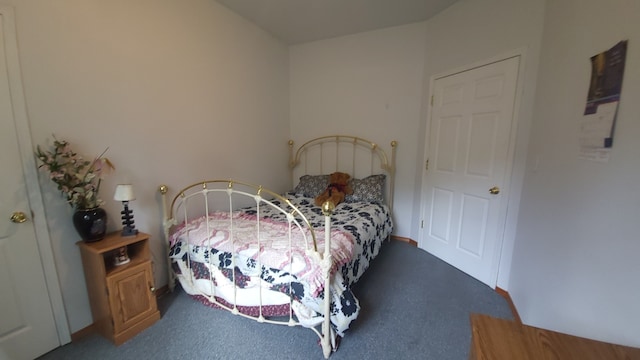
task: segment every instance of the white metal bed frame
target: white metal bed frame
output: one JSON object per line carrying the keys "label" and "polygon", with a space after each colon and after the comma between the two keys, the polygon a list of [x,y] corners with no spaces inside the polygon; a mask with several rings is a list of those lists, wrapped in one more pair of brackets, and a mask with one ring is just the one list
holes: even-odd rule
{"label": "white metal bed frame", "polygon": [[[304,214],[286,198],[261,186],[227,179],[223,180],[218,179],[198,182],[190,185],[179,191],[167,209],[167,198],[168,188],[164,185],[160,186],[163,208],[163,225],[168,248],[171,229],[182,222],[186,223],[189,218],[188,202],[193,199],[200,199],[204,204],[204,213],[208,214],[216,205],[211,204],[208,195],[212,193],[226,193],[228,200],[228,209],[230,213],[237,208],[234,198],[238,196],[256,204],[258,214],[256,219],[259,242],[260,206],[269,206],[286,215],[288,222],[290,243],[292,228],[308,229],[311,239],[305,237],[305,248],[310,257],[320,265],[323,275],[324,291],[330,291],[332,259],[330,251],[331,245],[331,216],[335,206],[330,201],[323,204],[325,247],[319,251],[317,247],[315,232]],[[295,168],[302,164],[304,173],[313,171],[307,166],[309,149],[315,149],[316,156],[320,158],[320,167],[315,169],[316,174],[325,174],[329,171],[341,171],[355,174],[360,163],[356,160],[358,149],[365,149],[370,155],[370,175],[375,174],[377,166],[389,176],[386,192],[387,205],[392,209],[394,182],[396,141],[391,142],[391,161],[382,149],[372,142],[358,137],[343,135],[334,135],[316,138],[305,143],[294,153],[293,148],[293,141],[289,141],[290,154],[289,165],[293,182]],[[212,295],[200,294],[213,304],[232,313],[264,323],[292,326],[305,326],[294,316],[292,308],[293,300],[290,295],[288,320],[279,320],[264,318],[262,311],[262,288],[260,287],[259,315],[256,317],[239,311],[236,299],[237,286],[234,290],[234,302],[229,306],[217,300],[212,277],[211,280]],[[330,315],[331,296],[325,293],[323,305],[324,315],[319,331],[316,327],[309,327],[319,337],[324,357],[328,358],[336,347],[335,338],[331,328]],[[336,164],[324,167],[324,160],[331,155],[325,155],[325,150],[333,146]],[[171,260],[167,255],[169,276],[169,288],[172,292],[177,278],[172,269]],[[350,169],[345,169],[341,162],[345,152],[351,152]],[[340,147],[345,143],[352,149],[345,151]],[[279,206],[273,202],[275,198],[287,207]],[[236,284],[234,270],[232,283]],[[234,221],[230,222],[232,230]],[[207,231],[210,226],[207,220]],[[290,244],[289,253],[292,253]]]}
{"label": "white metal bed frame", "polygon": [[[349,173],[353,178],[375,174],[378,168],[387,174],[388,180],[386,184],[386,202],[390,209],[393,210],[393,204],[395,180],[395,161],[397,144],[395,140],[390,142],[391,150],[391,158],[387,157],[385,151],[374,142],[363,138],[347,135],[329,135],[312,139],[303,144],[294,153],[294,141],[289,139],[289,165],[292,183],[296,184],[296,176],[303,175],[320,175],[338,171]],[[366,165],[362,159],[369,159]],[[363,155],[358,159],[358,154]]]}

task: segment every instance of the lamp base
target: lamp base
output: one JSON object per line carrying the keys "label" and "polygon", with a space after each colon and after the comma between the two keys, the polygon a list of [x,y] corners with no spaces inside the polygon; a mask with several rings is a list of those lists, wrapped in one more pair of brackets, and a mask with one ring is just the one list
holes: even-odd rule
{"label": "lamp base", "polygon": [[138,230],[132,227],[125,226],[122,231],[121,234],[121,236],[134,236],[138,234]]}

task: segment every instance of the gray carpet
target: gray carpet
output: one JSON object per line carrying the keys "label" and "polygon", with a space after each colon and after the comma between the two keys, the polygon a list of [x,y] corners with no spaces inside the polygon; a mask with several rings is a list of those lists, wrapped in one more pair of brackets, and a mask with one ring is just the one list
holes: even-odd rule
{"label": "gray carpet", "polygon": [[[360,315],[342,340],[339,349],[329,357],[334,360],[353,359],[468,359],[471,336],[469,317],[470,313],[481,313],[507,319],[514,319],[506,300],[490,288],[422,250],[402,242],[393,241],[385,243],[380,254],[353,290],[363,306]],[[180,290],[161,298],[159,302],[162,318],[154,325],[121,346],[115,347],[107,340],[95,334],[41,356],[40,360],[71,359],[313,359],[323,359],[316,335],[309,329],[259,323],[197,303]]]}

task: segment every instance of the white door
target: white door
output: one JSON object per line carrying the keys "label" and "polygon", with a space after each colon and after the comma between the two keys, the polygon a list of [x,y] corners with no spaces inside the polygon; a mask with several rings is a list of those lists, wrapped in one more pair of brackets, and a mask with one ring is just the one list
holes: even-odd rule
{"label": "white door", "polygon": [[[32,193],[38,191],[37,186],[28,190],[24,163],[24,159],[34,159],[26,125],[26,114],[19,75],[14,17],[10,8],[0,6],[0,130],[0,167],[2,173],[0,183],[0,359],[33,359],[57,347],[61,344],[47,277],[52,278],[54,274],[46,274],[44,264],[50,252],[43,254],[36,236],[36,229],[30,204],[31,199],[40,199]],[[36,165],[31,161],[31,175],[33,181]],[[25,155],[25,150],[31,152]],[[47,270],[52,271],[50,265]]]}
{"label": "white door", "polygon": [[490,286],[495,287],[506,212],[506,189],[511,168],[510,144],[519,62],[519,56],[511,58],[435,79],[432,88],[433,95],[427,145],[427,160],[423,180],[423,217],[420,246],[436,256]]}

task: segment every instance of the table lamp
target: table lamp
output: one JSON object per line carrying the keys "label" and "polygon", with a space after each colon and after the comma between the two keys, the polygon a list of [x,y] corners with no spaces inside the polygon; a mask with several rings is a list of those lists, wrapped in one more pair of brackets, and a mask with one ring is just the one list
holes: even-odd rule
{"label": "table lamp", "polygon": [[115,191],[114,200],[122,202],[124,207],[124,211],[121,211],[123,228],[121,235],[124,236],[132,236],[137,235],[138,231],[135,227],[134,223],[132,210],[129,209],[128,205],[129,201],[135,200],[135,196],[132,184],[118,184]]}

